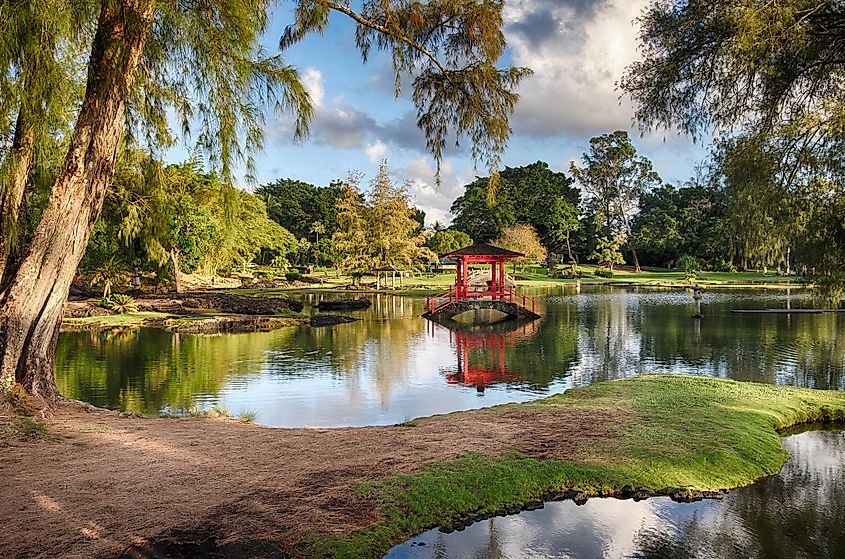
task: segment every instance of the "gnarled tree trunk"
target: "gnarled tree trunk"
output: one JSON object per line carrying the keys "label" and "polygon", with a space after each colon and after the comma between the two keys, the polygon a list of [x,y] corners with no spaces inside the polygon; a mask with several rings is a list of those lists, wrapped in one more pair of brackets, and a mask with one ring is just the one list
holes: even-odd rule
{"label": "gnarled tree trunk", "polygon": [[112,179],[117,148],[124,129],[126,105],[134,73],[144,49],[154,13],[155,0],[103,0],[91,54],[85,96],[63,165],[27,252],[8,287],[0,296],[0,392],[6,390],[17,380],[33,395],[47,400],[59,397],[55,384],[53,368],[54,352],[63,308],[73,276],[85,250],[90,233],[101,209],[107,189]]}
{"label": "gnarled tree trunk", "polygon": [[22,104],[17,117],[13,141],[8,158],[9,172],[8,182],[0,193],[0,215],[3,219],[0,223],[0,288],[8,283],[4,281],[5,275],[13,272],[12,266],[7,271],[7,263],[16,247],[16,243],[18,236],[19,218],[28,179],[33,160],[35,131],[31,119],[27,118],[27,108]]}

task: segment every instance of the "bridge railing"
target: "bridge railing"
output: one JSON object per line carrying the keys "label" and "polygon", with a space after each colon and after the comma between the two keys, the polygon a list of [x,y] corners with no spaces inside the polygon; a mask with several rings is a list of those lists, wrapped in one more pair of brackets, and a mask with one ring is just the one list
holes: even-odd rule
{"label": "bridge railing", "polygon": [[428,309],[430,313],[434,313],[445,307],[451,303],[458,300],[478,300],[488,297],[493,300],[504,300],[519,305],[536,313],[536,299],[526,295],[518,291],[512,286],[503,292],[497,292],[486,290],[468,290],[463,297],[458,298],[454,286],[450,286],[448,290],[432,296],[428,297]]}
{"label": "bridge railing", "polygon": [[432,314],[443,308],[455,300],[455,293],[454,286],[450,286],[448,290],[428,298],[428,302],[429,312]]}
{"label": "bridge railing", "polygon": [[529,309],[536,314],[536,298],[524,294],[515,290],[514,286],[511,286],[506,294],[510,302],[517,304],[526,309]]}

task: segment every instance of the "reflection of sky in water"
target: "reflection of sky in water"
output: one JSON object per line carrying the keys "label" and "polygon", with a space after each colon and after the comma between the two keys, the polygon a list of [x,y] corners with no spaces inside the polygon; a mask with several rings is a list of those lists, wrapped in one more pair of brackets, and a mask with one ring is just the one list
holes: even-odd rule
{"label": "reflection of sky in water", "polygon": [[[426,332],[415,335],[406,340],[407,346],[396,357],[392,353],[395,347],[369,338],[358,351],[353,366],[340,372],[329,356],[316,361],[312,355],[305,367],[301,359],[278,354],[261,365],[261,375],[245,374],[231,377],[226,387],[220,394],[222,404],[232,411],[259,410],[260,421],[267,424],[309,426],[394,424],[418,417],[511,402],[532,400],[548,392],[506,384],[488,385],[481,394],[475,386],[450,384],[445,377],[457,369],[454,340],[450,340],[448,331],[437,329],[433,334]],[[334,328],[355,328],[353,324]],[[562,384],[557,389],[566,389]]]}
{"label": "reflection of sky in water", "polygon": [[64,394],[102,406],[151,413],[164,409],[181,410],[220,403],[234,413],[254,410],[260,423],[283,426],[319,426],[391,424],[421,416],[528,400],[599,381],[652,372],[689,373],[821,388],[845,388],[845,345],[842,341],[842,314],[795,315],[732,314],[731,308],[810,307],[813,301],[803,292],[733,291],[704,292],[702,321],[692,320],[692,293],[680,290],[584,288],[579,292],[572,286],[545,293],[537,303],[542,318],[527,328],[495,333],[485,344],[432,325],[420,317],[425,308],[425,299],[374,295],[371,310],[351,313],[362,321],[325,328],[289,328],[274,332],[206,337],[147,331],[122,334],[96,333],[61,334],[57,352],[57,381]]}
{"label": "reflection of sky in water", "polygon": [[532,558],[727,557],[731,558],[764,557],[840,557],[845,541],[845,439],[845,431],[806,432],[785,438],[783,443],[793,456],[780,474],[730,493],[723,501],[703,501],[695,503],[675,503],[664,497],[638,502],[610,499],[593,499],[580,507],[569,501],[547,504],[545,509],[481,521],[460,532],[445,534],[432,530],[390,550],[387,559]]}

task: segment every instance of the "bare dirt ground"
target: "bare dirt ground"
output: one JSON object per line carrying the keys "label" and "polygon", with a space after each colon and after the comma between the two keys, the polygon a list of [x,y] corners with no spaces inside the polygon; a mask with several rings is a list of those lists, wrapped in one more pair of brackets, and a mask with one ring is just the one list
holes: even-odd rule
{"label": "bare dirt ground", "polygon": [[277,558],[293,552],[308,530],[329,534],[368,527],[379,522],[378,502],[354,494],[357,483],[383,479],[393,474],[413,472],[434,461],[448,460],[469,451],[495,455],[517,449],[537,458],[582,459],[595,438],[605,438],[623,422],[623,414],[547,407],[464,412],[418,420],[411,426],[323,429],[282,429],[243,424],[233,420],[133,418],[75,403],[62,403],[54,411],[46,433],[41,440],[18,440],[0,435],[0,557],[160,557],[161,542],[196,544],[211,538],[216,549],[257,549],[262,545]]}

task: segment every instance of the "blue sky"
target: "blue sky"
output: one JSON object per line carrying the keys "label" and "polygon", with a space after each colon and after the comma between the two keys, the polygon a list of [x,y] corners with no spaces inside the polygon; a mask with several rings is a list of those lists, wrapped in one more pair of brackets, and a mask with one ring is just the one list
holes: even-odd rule
{"label": "blue sky", "polygon": [[[520,86],[521,99],[512,121],[514,132],[502,164],[515,167],[543,159],[555,170],[568,172],[570,161],[579,159],[592,136],[620,129],[628,129],[639,152],[651,159],[665,182],[684,181],[693,174],[693,166],[705,157],[707,148],[669,131],[643,136],[631,126],[631,105],[613,87],[625,66],[637,57],[634,20],[648,0],[507,0],[504,15],[509,49],[504,62],[531,67],[535,73]],[[374,56],[364,65],[354,46],[354,27],[348,18],[333,13],[326,35],[312,35],[285,53],[288,62],[298,67],[317,107],[309,140],[294,145],[288,120],[274,115],[267,116],[265,151],[255,155],[258,184],[281,178],[294,178],[321,185],[346,176],[351,169],[372,177],[381,159],[387,158],[393,179],[410,182],[415,203],[427,212],[429,220],[449,221],[448,206],[474,176],[488,174],[482,165],[476,170],[466,151],[453,149],[445,154],[441,187],[434,186],[434,160],[425,150],[424,136],[416,129],[412,104],[406,96],[395,100],[390,62],[383,56]],[[275,8],[265,42],[268,52],[278,51],[278,39],[291,17],[290,3],[282,2]]]}

